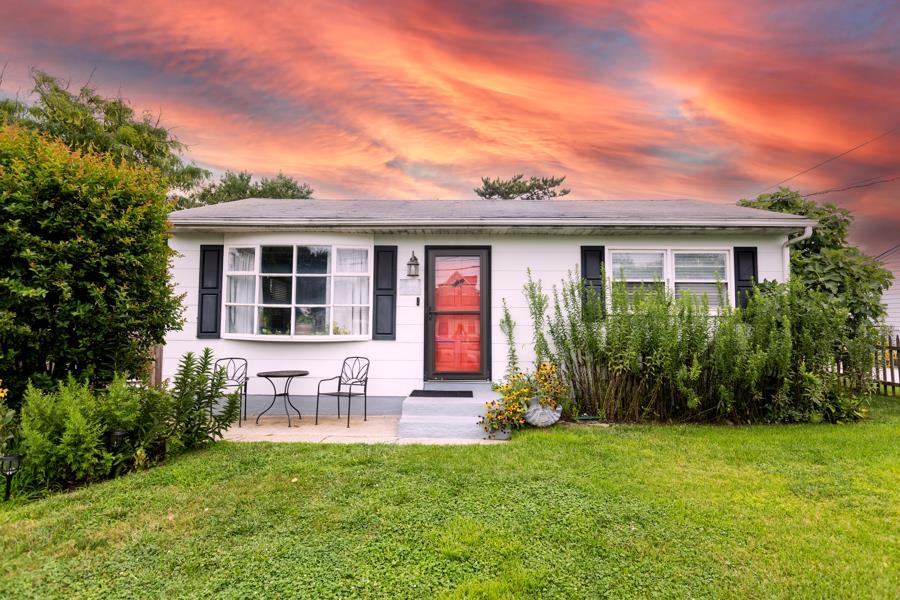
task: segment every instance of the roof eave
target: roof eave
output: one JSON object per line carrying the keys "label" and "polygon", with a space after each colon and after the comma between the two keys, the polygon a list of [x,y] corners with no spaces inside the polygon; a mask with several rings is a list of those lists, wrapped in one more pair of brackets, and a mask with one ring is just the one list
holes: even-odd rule
{"label": "roof eave", "polygon": [[469,219],[421,220],[384,221],[368,220],[328,219],[303,220],[265,219],[209,219],[195,218],[173,220],[172,224],[176,231],[238,231],[299,230],[367,233],[409,231],[418,231],[439,233],[464,231],[537,233],[550,231],[555,232],[600,230],[613,231],[653,231],[668,230],[691,231],[728,230],[746,230],[789,233],[800,231],[809,226],[815,226],[817,222],[806,219],[789,219],[673,220],[662,222],[607,219],[598,222],[585,219],[557,219],[537,221],[524,219],[478,220]]}

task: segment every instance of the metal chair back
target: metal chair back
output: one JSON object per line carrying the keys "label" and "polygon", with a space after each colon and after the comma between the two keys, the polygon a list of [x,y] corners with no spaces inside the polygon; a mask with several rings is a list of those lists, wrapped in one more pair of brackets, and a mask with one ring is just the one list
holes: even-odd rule
{"label": "metal chair back", "polygon": [[344,360],[341,373],[340,382],[341,386],[350,384],[357,385],[365,384],[367,381],[369,366],[369,359],[362,357],[349,357]]}
{"label": "metal chair back", "polygon": [[239,393],[240,398],[239,417],[238,423],[240,428],[242,419],[246,421],[247,403],[248,369],[248,361],[241,357],[227,357],[216,360],[214,364],[214,370],[217,371],[221,369],[225,372],[226,379],[225,388],[235,388]]}

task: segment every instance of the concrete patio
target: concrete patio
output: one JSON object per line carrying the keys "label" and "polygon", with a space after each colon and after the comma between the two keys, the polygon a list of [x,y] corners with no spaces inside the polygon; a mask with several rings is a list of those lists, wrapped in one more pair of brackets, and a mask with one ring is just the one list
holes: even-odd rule
{"label": "concrete patio", "polygon": [[[296,413],[291,411],[290,428],[283,401],[279,399],[256,423],[257,416],[272,402],[270,395],[250,395],[247,404],[247,419],[239,427],[236,422],[224,435],[225,440],[255,442],[363,443],[408,444],[492,444],[501,442],[484,439],[484,431],[476,424],[486,401],[497,396],[483,386],[473,390],[473,398],[428,397],[369,397],[367,405],[367,420],[363,420],[361,399],[354,397],[349,428],[347,427],[346,402],[341,403],[341,418],[337,416],[335,398],[323,398],[320,403],[318,425],[315,424],[315,396],[291,396],[292,404],[300,411],[302,418],[298,419]],[[466,389],[457,384],[444,389]]]}

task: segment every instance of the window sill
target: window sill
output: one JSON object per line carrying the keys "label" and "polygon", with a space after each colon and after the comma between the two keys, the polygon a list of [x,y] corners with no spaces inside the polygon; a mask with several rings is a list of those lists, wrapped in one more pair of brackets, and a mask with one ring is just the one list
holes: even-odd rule
{"label": "window sill", "polygon": [[319,335],[299,336],[257,335],[223,334],[221,339],[264,342],[296,342],[305,343],[309,342],[318,343],[357,341],[368,341],[372,339],[371,336],[364,335],[356,336],[329,336]]}

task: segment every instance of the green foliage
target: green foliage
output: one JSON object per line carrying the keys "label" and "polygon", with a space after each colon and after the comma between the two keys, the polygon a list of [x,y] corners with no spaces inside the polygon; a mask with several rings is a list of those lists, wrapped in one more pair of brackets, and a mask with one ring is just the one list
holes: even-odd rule
{"label": "green foliage", "polygon": [[[21,450],[26,456],[21,477],[16,478],[19,491],[34,493],[63,489],[97,481],[130,470],[146,469],[169,455],[200,446],[221,437],[223,431],[238,417],[239,403],[237,393],[224,396],[225,371],[212,372],[212,352],[206,348],[198,361],[191,352],[183,357],[171,394],[161,387],[130,381],[117,375],[105,389],[98,391],[70,377],[51,392],[28,385],[21,411]],[[114,431],[121,433],[117,446],[112,445]]]}
{"label": "green foliage", "polygon": [[512,318],[505,297],[502,302],[503,315],[499,323],[500,330],[504,334],[507,344],[507,360],[506,377],[509,378],[519,372],[519,364],[515,340],[515,322]]}
{"label": "green foliage", "polygon": [[[847,335],[848,310],[824,292],[806,290],[798,280],[790,284],[767,284],[764,290],[755,289],[745,310],[730,308],[722,298],[718,315],[710,316],[706,297],[695,297],[685,292],[677,299],[661,285],[646,285],[630,293],[623,282],[613,281],[609,313],[597,310],[597,294],[571,273],[559,289],[553,288],[553,307],[540,321],[546,322],[547,354],[572,388],[575,414],[599,415],[611,421],[671,420],[765,422],[845,421],[860,418],[862,403],[872,391],[874,329],[864,328],[852,336]],[[530,280],[524,289],[530,305],[539,311],[549,303],[539,284]]]}
{"label": "green foliage", "polygon": [[474,189],[475,194],[484,199],[514,199],[539,200],[568,195],[571,190],[565,188],[557,189],[565,180],[565,176],[559,177],[543,177],[531,176],[528,180],[524,180],[522,174],[517,174],[508,179],[491,179],[487,177],[482,177],[482,187]]}
{"label": "green foliage", "polygon": [[18,431],[17,418],[16,412],[7,406],[8,389],[2,386],[2,380],[0,380],[0,455],[6,455],[15,445],[15,438]]}
{"label": "green foliage", "polygon": [[12,452],[16,445],[16,438],[18,431],[17,415],[15,411],[7,406],[5,401],[0,397],[0,455],[5,455]]}
{"label": "green foliage", "polygon": [[243,171],[236,173],[228,171],[223,174],[218,182],[205,186],[186,197],[179,199],[178,208],[186,208],[214,204],[248,198],[310,199],[314,193],[313,189],[306,183],[300,184],[293,178],[280,173],[274,178],[264,177],[257,182],[253,182],[251,173]]}
{"label": "green foliage", "polygon": [[[224,394],[226,379],[224,370],[213,370],[214,361],[212,351],[205,347],[199,359],[191,352],[185,354],[173,379],[172,402],[174,428],[170,436],[170,443],[177,449],[190,449],[200,447],[221,437],[223,433],[238,417],[240,407],[238,393]],[[221,405],[223,397],[226,401]]]}
{"label": "green foliage", "polygon": [[885,315],[885,309],[881,302],[882,293],[891,285],[893,275],[873,258],[866,255],[848,243],[847,235],[852,219],[851,212],[832,204],[820,205],[804,198],[796,191],[781,186],[778,191],[761,195],[752,200],[743,199],[737,203],[742,206],[805,216],[818,221],[811,237],[796,244],[791,252],[791,271],[793,276],[799,278],[808,289],[822,291],[834,297],[849,310],[850,316],[847,325],[850,335],[864,324],[876,327]]}
{"label": "green foliage", "polygon": [[0,125],[17,124],[42,133],[60,141],[70,148],[82,153],[99,153],[111,157],[116,165],[151,166],[164,176],[167,186],[184,190],[190,189],[204,179],[209,173],[192,164],[185,164],[180,157],[185,148],[167,129],[160,125],[158,118],[147,112],[138,116],[127,100],[120,98],[105,98],[85,84],[76,95],[59,79],[39,70],[32,70],[34,102],[30,106],[22,102],[7,100],[0,106]]}
{"label": "green foliage", "polygon": [[125,435],[115,456],[117,467],[128,469],[143,469],[164,458],[166,453],[166,443],[174,427],[175,418],[173,414],[171,397],[165,389],[159,386],[151,386],[141,382],[130,382],[121,376],[116,376],[103,392],[95,395],[96,409],[107,431],[123,431]]}
{"label": "green foliage", "polygon": [[165,184],[152,170],[113,164],[111,158],[73,153],[66,146],[19,127],[7,126],[0,129],[0,251],[5,265],[0,277],[0,377],[8,384],[14,399],[20,398],[28,379],[46,386],[70,376],[108,383],[116,372],[139,373],[148,362],[153,346],[162,342],[166,332],[180,326],[180,300],[174,293],[167,268],[173,252],[167,247],[169,206],[165,197]]}
{"label": "green foliage", "polygon": [[89,386],[69,378],[54,391],[46,392],[29,385],[25,393],[21,414],[22,449],[27,459],[23,464],[20,486],[34,490],[47,489],[63,489],[104,478],[109,472],[113,459],[112,455],[104,448],[104,436],[106,431]]}

